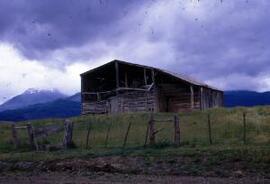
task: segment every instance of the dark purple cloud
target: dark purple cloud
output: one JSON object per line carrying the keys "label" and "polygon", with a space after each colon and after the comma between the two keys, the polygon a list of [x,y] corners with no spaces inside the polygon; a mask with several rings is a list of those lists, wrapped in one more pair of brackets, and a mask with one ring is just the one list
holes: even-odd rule
{"label": "dark purple cloud", "polygon": [[51,61],[55,62],[55,51],[64,52],[65,58],[61,63],[70,63],[78,60],[87,62],[104,58],[116,57],[120,59],[125,59],[143,64],[147,64],[161,67],[186,74],[192,75],[202,80],[209,81],[213,84],[228,89],[244,88],[249,89],[265,89],[270,87],[255,81],[269,77],[270,65],[270,24],[269,20],[270,14],[270,2],[263,0],[180,0],[164,1],[154,0],[150,1],[138,0],[59,0],[55,1],[49,0],[0,0],[0,42],[7,42],[13,44],[27,59],[34,59],[43,63]]}
{"label": "dark purple cloud", "polygon": [[11,0],[9,1],[1,0],[0,5],[1,9],[0,14],[0,39],[3,41],[10,42],[16,45],[17,48],[20,49],[25,56],[32,59],[43,59],[44,53],[63,48],[80,46],[88,42],[93,42],[98,39],[108,40],[116,34],[121,34],[121,32],[116,32],[115,23],[119,21],[133,11],[141,6],[140,0],[132,0],[128,1],[124,0],[61,0],[54,1],[48,0],[25,0],[19,1]]}

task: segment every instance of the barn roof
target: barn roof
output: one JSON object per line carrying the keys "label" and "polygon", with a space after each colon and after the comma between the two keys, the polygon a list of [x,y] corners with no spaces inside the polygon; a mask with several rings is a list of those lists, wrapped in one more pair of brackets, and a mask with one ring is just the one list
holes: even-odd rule
{"label": "barn roof", "polygon": [[80,75],[83,76],[93,72],[100,68],[102,68],[106,66],[107,65],[117,62],[121,64],[122,64],[139,67],[144,68],[153,69],[162,73],[164,73],[176,78],[180,79],[181,80],[194,85],[203,87],[208,88],[215,90],[221,91],[223,90],[218,89],[203,82],[197,80],[185,75],[168,71],[163,69],[158,68],[144,65],[132,63],[120,60],[114,60],[98,67],[85,72]]}

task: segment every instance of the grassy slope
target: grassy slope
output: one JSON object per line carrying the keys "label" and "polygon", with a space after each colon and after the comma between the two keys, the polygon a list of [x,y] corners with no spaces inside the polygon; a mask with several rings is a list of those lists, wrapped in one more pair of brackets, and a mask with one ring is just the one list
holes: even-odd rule
{"label": "grassy slope", "polygon": [[[233,155],[242,156],[246,155],[246,158],[262,162],[269,162],[270,158],[270,107],[258,107],[254,108],[215,109],[203,112],[180,113],[181,141],[182,145],[179,149],[169,146],[173,137],[172,123],[157,123],[157,129],[163,129],[157,136],[157,147],[144,149],[142,147],[144,142],[147,123],[150,114],[140,113],[136,113],[121,115],[84,116],[71,118],[74,122],[74,141],[77,148],[73,150],[64,152],[62,151],[47,153],[36,153],[28,152],[27,146],[23,146],[19,152],[14,150],[10,139],[10,125],[0,125],[0,160],[30,160],[34,159],[41,160],[75,157],[114,155],[118,155],[123,153],[121,148],[123,144],[124,135],[128,126],[128,122],[132,122],[126,150],[124,153],[128,155],[139,156],[158,156],[165,157],[179,155],[198,155],[202,154],[215,155],[223,155],[227,158]],[[242,115],[243,111],[247,111],[247,145],[243,145],[242,137],[243,133]],[[214,144],[210,146],[208,142],[207,117],[207,113],[211,113],[213,140]],[[48,124],[63,124],[63,120],[59,119],[33,121],[33,126],[38,126]],[[85,146],[88,123],[91,122],[91,130],[90,143],[91,149],[86,150]],[[63,137],[63,132],[50,137],[46,142],[55,143],[61,142]],[[111,130],[107,147],[105,149],[105,136],[111,122],[112,124]],[[154,115],[160,119],[169,119],[174,114],[166,114],[161,113]],[[20,136],[22,139],[22,145],[27,144],[26,131],[20,131]]]}

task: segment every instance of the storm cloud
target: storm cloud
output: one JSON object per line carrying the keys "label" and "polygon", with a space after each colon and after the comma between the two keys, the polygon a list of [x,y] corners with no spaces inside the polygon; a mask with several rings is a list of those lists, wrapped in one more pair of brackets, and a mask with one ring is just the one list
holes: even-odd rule
{"label": "storm cloud", "polygon": [[15,44],[18,49],[28,58],[33,59],[38,59],[43,60],[46,54],[50,54],[51,51],[69,47],[79,47],[88,42],[94,42],[99,39],[108,40],[116,34],[121,34],[114,25],[123,18],[128,15],[129,12],[137,9],[140,5],[140,1],[110,0],[59,0],[55,1],[47,0],[25,0],[19,1],[13,0],[9,1],[1,0],[0,3],[1,10],[0,17],[0,25],[1,40]]}
{"label": "storm cloud", "polygon": [[[158,67],[189,75],[225,90],[237,89],[270,90],[270,44],[270,24],[269,20],[270,14],[270,2],[266,0],[172,0],[168,1],[154,0],[145,1],[141,0],[59,0],[55,1],[47,0],[0,0],[0,43],[11,45],[25,62],[36,62],[50,70],[61,72],[67,74],[66,68],[76,64],[90,68],[97,66],[115,58]],[[10,80],[11,85],[17,82]],[[0,58],[0,62],[9,62],[4,61]],[[73,82],[79,83],[79,79]],[[79,85],[74,85],[75,89]]]}

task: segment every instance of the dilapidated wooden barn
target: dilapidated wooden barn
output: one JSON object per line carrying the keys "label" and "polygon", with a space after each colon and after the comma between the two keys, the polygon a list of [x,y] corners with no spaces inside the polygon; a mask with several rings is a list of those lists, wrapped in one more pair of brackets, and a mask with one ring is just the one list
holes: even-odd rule
{"label": "dilapidated wooden barn", "polygon": [[223,105],[223,91],[216,89],[205,84],[191,79],[187,77],[160,69],[126,62],[118,60],[114,60],[106,64],[81,74],[82,114],[98,114],[109,113],[132,112],[144,112],[148,111],[159,112],[172,112],[189,111],[197,109],[202,110],[214,107],[219,107]]}

